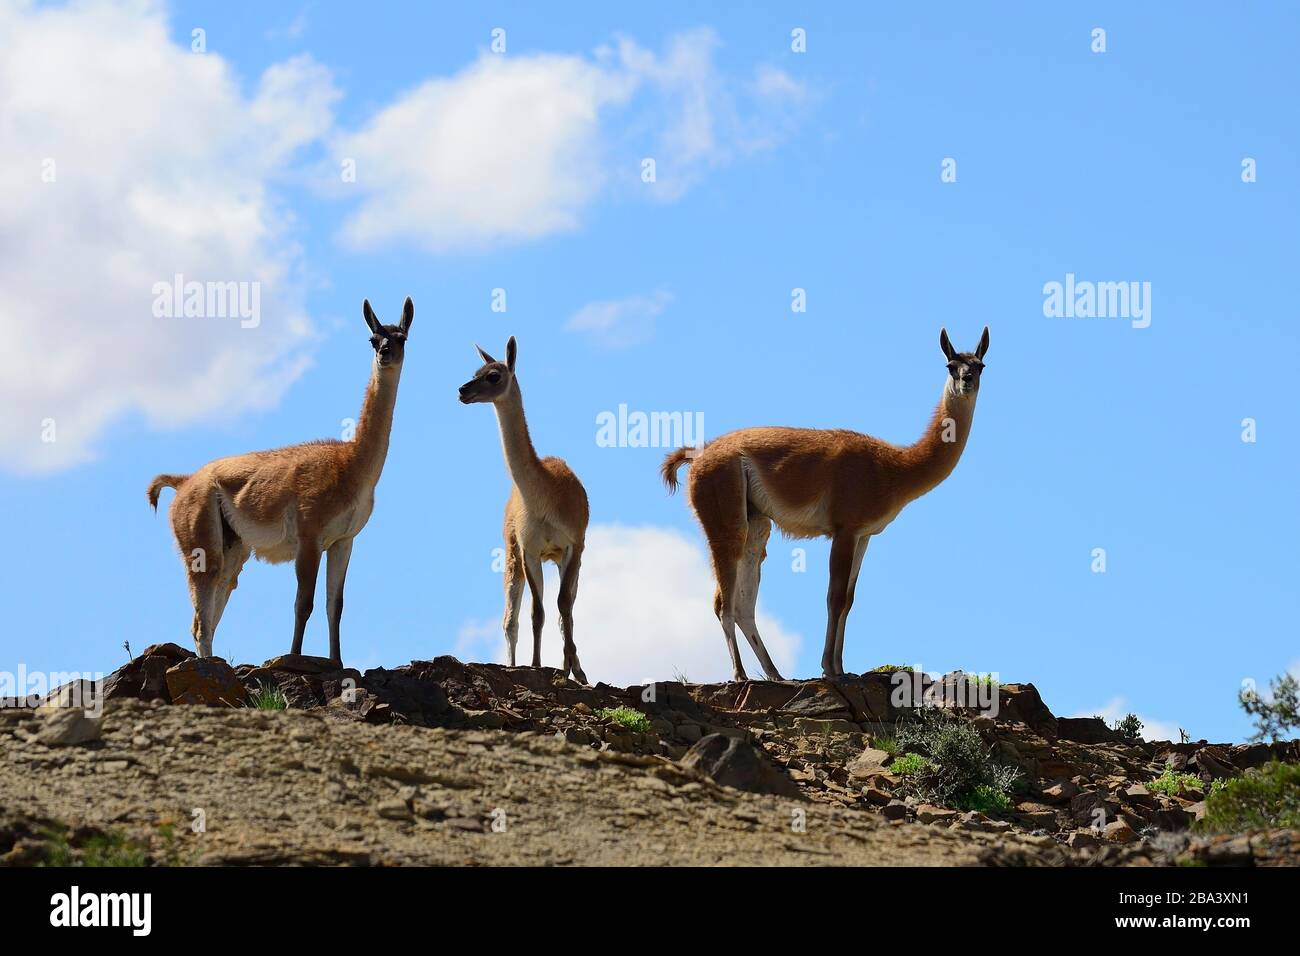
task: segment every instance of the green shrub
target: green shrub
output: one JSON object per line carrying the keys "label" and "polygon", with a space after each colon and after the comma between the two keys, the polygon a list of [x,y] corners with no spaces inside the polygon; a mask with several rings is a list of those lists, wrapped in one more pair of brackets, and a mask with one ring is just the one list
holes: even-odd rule
{"label": "green shrub", "polygon": [[968,721],[956,718],[941,710],[923,709],[914,721],[900,724],[897,733],[897,744],[905,752],[904,757],[896,759],[890,770],[897,768],[899,761],[913,755],[924,757],[927,764],[906,775],[904,789],[926,802],[959,809],[962,801],[978,801],[982,804],[1001,803],[992,794],[1009,797],[1022,776],[1018,769],[1003,765],[992,759],[992,750]]}
{"label": "green shrub", "polygon": [[1275,761],[1262,767],[1249,770],[1244,774],[1212,789],[1206,798],[1206,812],[1204,818],[1196,823],[1195,829],[1211,832],[1234,832],[1265,828],[1300,828],[1300,765]]}
{"label": "green shrub", "polygon": [[651,723],[649,718],[644,714],[630,707],[620,706],[616,708],[604,708],[598,711],[599,716],[634,732],[645,733],[651,731]]}
{"label": "green shrub", "polygon": [[1204,789],[1204,784],[1200,778],[1192,774],[1176,772],[1171,767],[1166,767],[1160,776],[1146,783],[1145,786],[1150,792],[1163,794],[1167,796],[1176,796],[1187,790],[1195,790],[1200,791]]}
{"label": "green shrub", "polygon": [[910,672],[915,672],[913,667],[905,665],[890,665],[886,664],[873,668],[869,673],[889,673],[899,671]]}
{"label": "green shrub", "polygon": [[908,753],[896,757],[889,768],[891,772],[904,777],[916,775],[934,768],[933,762],[918,753]]}
{"label": "green shrub", "polygon": [[987,784],[979,784],[969,793],[957,798],[954,805],[954,809],[965,810],[973,810],[989,814],[993,814],[1005,812],[1011,809],[1012,801],[1009,795],[1005,792]]}

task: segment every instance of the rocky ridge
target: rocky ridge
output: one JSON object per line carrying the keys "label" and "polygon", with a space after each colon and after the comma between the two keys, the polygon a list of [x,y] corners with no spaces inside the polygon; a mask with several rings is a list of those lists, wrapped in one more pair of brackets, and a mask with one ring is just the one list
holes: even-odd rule
{"label": "rocky ridge", "polygon": [[[319,658],[290,655],[236,668],[169,644],[153,646],[95,687],[63,687],[41,705],[0,707],[0,753],[17,772],[0,784],[0,859],[29,863],[51,826],[67,826],[74,835],[125,828],[153,847],[153,860],[176,854],[203,863],[934,863],[1119,864],[1300,862],[1300,836],[1290,830],[1235,837],[1191,836],[1211,783],[1272,759],[1300,760],[1300,742],[1267,745],[1127,741],[1099,720],[1054,717],[1031,683],[998,686],[996,717],[949,706],[976,729],[1000,761],[1020,768],[1025,784],[1006,813],[963,812],[907,798],[886,754],[874,746],[912,712],[894,704],[895,674],[883,671],[830,680],[583,687],[551,670],[462,663],[450,657],[358,672]],[[1171,796],[1147,788],[1167,767],[1198,777],[1203,785]],[[250,692],[277,689],[290,704],[284,712],[248,707]],[[105,704],[102,720],[71,706],[78,692],[99,694]],[[610,715],[616,708],[633,708],[647,718],[636,730]],[[916,675],[917,688],[951,701],[950,688]],[[194,810],[213,822],[194,834]]]}

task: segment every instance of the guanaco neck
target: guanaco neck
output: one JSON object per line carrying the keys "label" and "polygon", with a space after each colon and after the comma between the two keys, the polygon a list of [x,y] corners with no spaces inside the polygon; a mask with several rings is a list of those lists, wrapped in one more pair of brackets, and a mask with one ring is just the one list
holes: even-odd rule
{"label": "guanaco neck", "polygon": [[960,397],[952,391],[952,382],[949,378],[929,424],[920,439],[904,451],[903,463],[907,500],[913,500],[927,493],[948,477],[954,469],[965,448],[973,420],[977,393]]}
{"label": "guanaco neck", "polygon": [[375,362],[355,431],[352,469],[355,475],[364,484],[374,485],[379,480],[387,455],[400,375],[401,366],[382,368]]}
{"label": "guanaco neck", "polygon": [[507,393],[494,404],[499,426],[504,457],[512,479],[525,501],[535,500],[545,492],[546,475],[531,440],[524,412],[522,397],[517,378]]}

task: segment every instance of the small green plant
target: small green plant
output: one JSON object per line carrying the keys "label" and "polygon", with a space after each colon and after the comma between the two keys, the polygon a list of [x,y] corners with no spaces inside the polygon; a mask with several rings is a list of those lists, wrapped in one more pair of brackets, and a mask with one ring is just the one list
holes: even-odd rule
{"label": "small green plant", "polygon": [[1145,784],[1146,788],[1151,792],[1163,794],[1167,796],[1177,796],[1187,790],[1201,791],[1205,788],[1200,778],[1192,774],[1177,772],[1170,767],[1166,767],[1161,775]]}
{"label": "small green plant", "polygon": [[604,708],[598,711],[599,716],[634,732],[645,733],[651,731],[651,723],[649,718],[639,711],[627,706],[620,706],[615,708]]}
{"label": "small green plant", "polygon": [[888,673],[897,671],[914,672],[914,668],[906,665],[891,665],[887,664],[873,668],[869,673]]}
{"label": "small green plant", "polygon": [[899,747],[896,738],[887,736],[872,739],[872,744],[873,748],[884,752],[892,757],[898,755],[899,751]]}
{"label": "small green plant", "polygon": [[1292,674],[1284,674],[1270,681],[1270,700],[1265,700],[1253,687],[1239,691],[1239,703],[1247,713],[1255,718],[1256,731],[1251,740],[1260,741],[1267,739],[1277,741],[1288,735],[1288,731],[1300,727],[1300,684]]}
{"label": "small green plant", "polygon": [[1129,713],[1122,720],[1117,720],[1114,724],[1114,729],[1126,739],[1131,740],[1140,740],[1143,723],[1136,715]]}
{"label": "small green plant", "polygon": [[988,814],[1002,813],[1011,809],[1012,801],[1008,794],[994,786],[986,784],[979,784],[968,793],[957,798],[954,802],[954,808],[961,810],[973,810]]}
{"label": "small green plant", "polygon": [[130,646],[129,640],[124,640],[122,645],[125,651],[129,661],[133,659],[133,657]]}
{"label": "small green plant", "polygon": [[57,867],[140,867],[147,865],[147,852],[145,847],[117,831],[95,834],[87,838],[75,847],[70,843],[68,832],[60,827],[44,831],[48,841],[45,852],[44,866]]}
{"label": "small green plant", "polygon": [[273,683],[263,682],[258,685],[256,689],[248,691],[248,707],[263,710],[287,710],[289,706],[289,701],[287,696],[281,688]]}
{"label": "small green plant", "polygon": [[935,769],[935,765],[927,758],[917,753],[906,753],[895,758],[889,768],[891,772],[903,777],[912,776]]}
{"label": "small green plant", "polygon": [[1223,786],[1213,786],[1206,798],[1206,814],[1195,825],[1196,830],[1211,832],[1240,832],[1245,830],[1269,828],[1300,828],[1300,765],[1275,762],[1249,770],[1241,776],[1223,782]]}
{"label": "small green plant", "polygon": [[995,689],[1001,686],[999,680],[991,673],[984,674],[974,673],[967,673],[966,676],[968,682],[978,686],[989,687]]}

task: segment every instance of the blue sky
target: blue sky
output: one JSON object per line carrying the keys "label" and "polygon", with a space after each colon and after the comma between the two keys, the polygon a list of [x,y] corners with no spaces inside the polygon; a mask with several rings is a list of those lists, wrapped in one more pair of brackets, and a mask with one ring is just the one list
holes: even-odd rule
{"label": "blue sky", "polygon": [[[621,9],[574,3],[561,16],[526,4],[411,10],[404,5],[114,4],[31,6],[0,1],[0,43],[14,45],[0,78],[1,164],[13,169],[0,195],[16,213],[0,229],[0,325],[10,346],[0,380],[11,418],[0,433],[0,495],[10,544],[0,599],[1,669],[111,670],[125,658],[120,643],[189,642],[189,599],[164,512],[150,513],[143,488],[156,472],[188,472],[216,457],[338,434],[359,407],[371,360],[360,299],[392,323],[408,293],[417,305],[387,466],[349,572],[342,647],[349,664],[372,667],[445,653],[498,660],[501,576],[493,567],[508,484],[490,408],[458,406],[454,389],[476,369],[475,340],[497,353],[516,334],[524,400],[538,451],[564,457],[588,487],[594,530],[576,610],[578,648],[591,679],[721,678],[728,670],[699,533],[683,497],[667,497],[656,476],[664,448],[598,447],[596,416],[619,409],[702,413],[707,436],[760,423],[850,428],[902,443],[919,436],[944,383],[939,326],[969,350],[987,323],[992,341],[972,438],[955,474],[872,541],[844,649],[849,671],[890,663],[987,671],[1034,682],[1057,714],[1136,712],[1155,727],[1223,740],[1248,734],[1236,689],[1297,665],[1297,429],[1291,398],[1300,141],[1294,111],[1299,13],[1280,4],[1183,5],[1177,17],[1120,4],[791,8],[767,3],[730,13],[671,3]],[[824,627],[827,544],[773,539],[764,571],[760,626],[788,676],[816,676]],[[219,629],[215,653],[259,661],[289,649],[293,569],[249,563]],[[263,282],[261,324],[150,316],[149,284],[179,273],[202,279]],[[1150,326],[1124,318],[1044,316],[1044,284],[1076,280],[1150,283]],[[612,323],[606,336],[565,327],[586,309]],[[551,576],[545,658],[560,660]],[[326,653],[322,599],[305,650]],[[31,74],[63,56],[70,66],[48,80]],[[40,442],[45,418],[60,426],[56,442]],[[793,289],[806,289],[807,312],[791,311]],[[30,171],[56,158],[56,183]],[[794,547],[807,549],[807,572],[792,570]],[[792,29],[806,30],[806,52],[791,51]],[[641,181],[645,157],[656,159],[657,181]],[[493,28],[505,29],[505,53],[491,51]]]}

